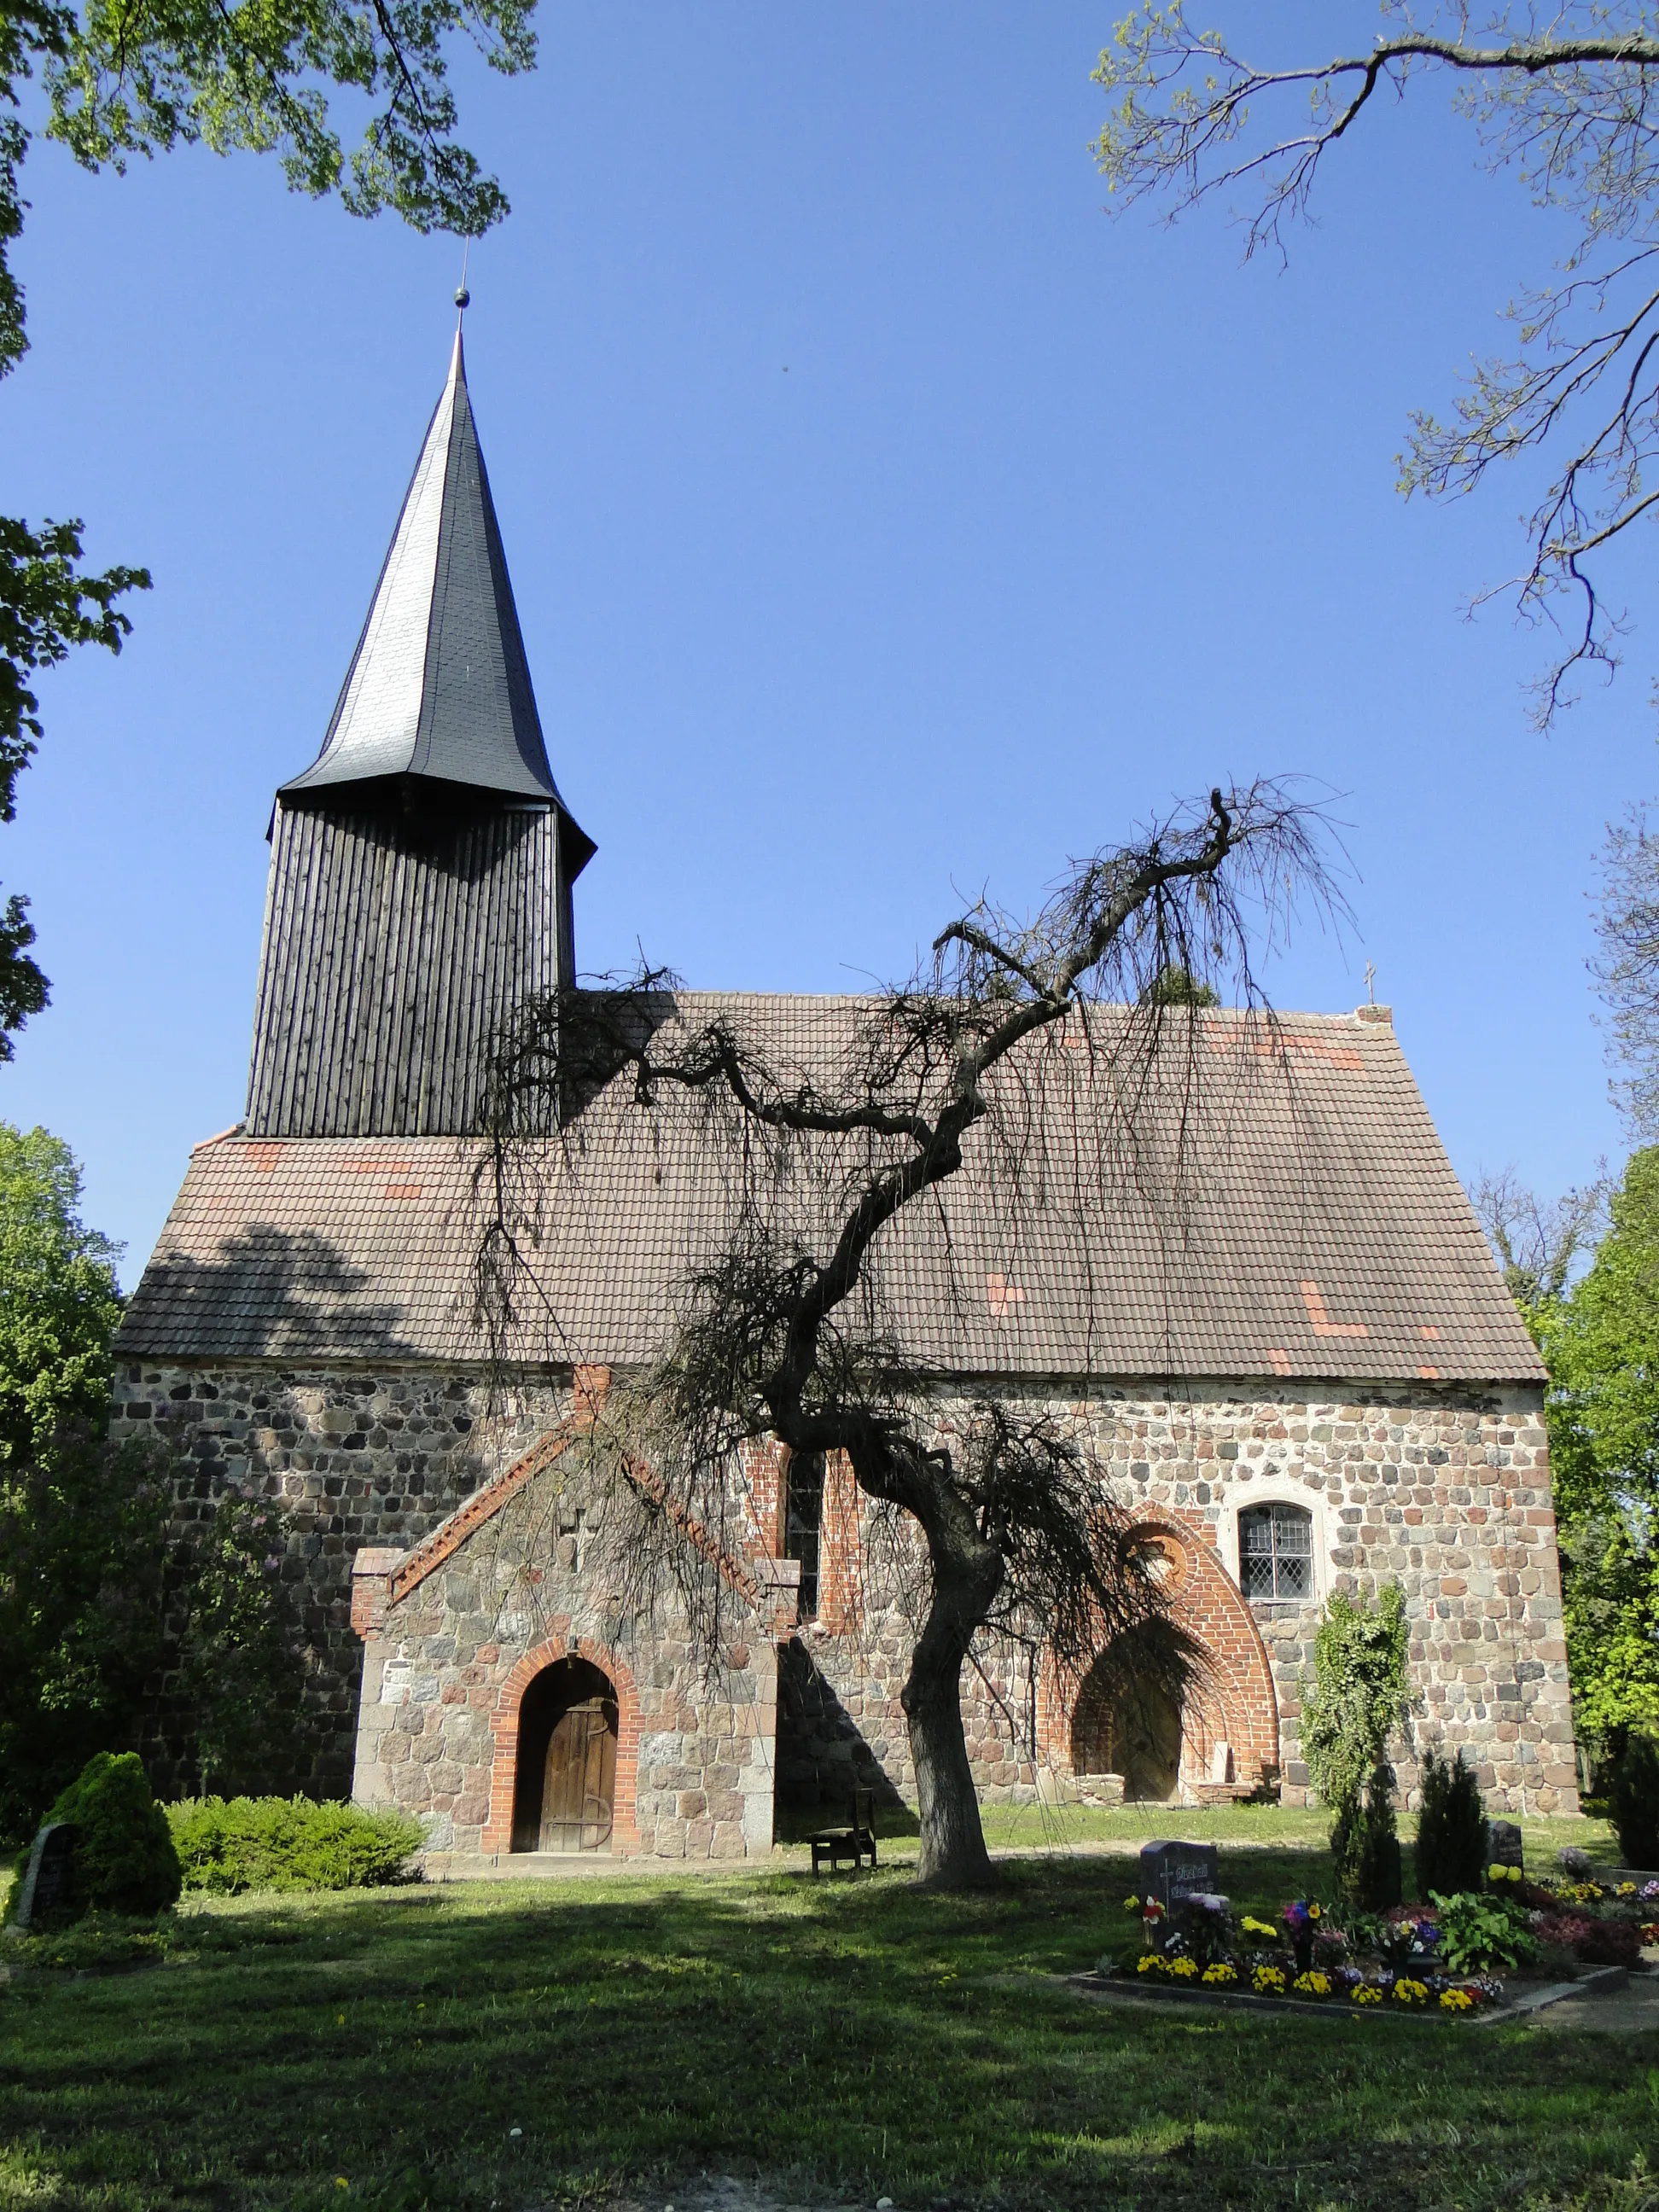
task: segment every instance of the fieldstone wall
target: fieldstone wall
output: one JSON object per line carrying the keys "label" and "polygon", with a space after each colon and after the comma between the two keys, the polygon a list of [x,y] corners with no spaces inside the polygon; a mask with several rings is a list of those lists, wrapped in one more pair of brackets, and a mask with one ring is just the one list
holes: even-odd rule
{"label": "fieldstone wall", "polygon": [[[1306,1604],[1253,1604],[1213,1629],[1239,1672],[1259,1638],[1270,1667],[1282,1783],[1293,1802],[1307,1791],[1299,1748],[1300,1688],[1323,1600],[1337,1587],[1370,1593],[1397,1578],[1407,1595],[1416,1713],[1397,1760],[1403,1790],[1415,1788],[1417,1747],[1436,1741],[1466,1748],[1494,1811],[1576,1810],[1572,1728],[1540,1395],[1534,1389],[1478,1396],[1425,1382],[1389,1394],[1370,1385],[1346,1396],[1276,1397],[1246,1384],[1196,1386],[1177,1399],[1144,1388],[1084,1401],[1029,1393],[1027,1401],[1077,1425],[1119,1492],[1189,1534],[1204,1562],[1237,1580],[1239,1510],[1275,1499],[1301,1505],[1313,1518],[1316,1589]],[[181,1535],[201,1525],[227,1484],[279,1501],[292,1517],[284,1570],[311,1656],[309,1789],[343,1796],[351,1785],[362,1645],[350,1627],[351,1560],[365,1547],[408,1551],[566,1413],[573,1396],[566,1378],[492,1409],[480,1377],[412,1368],[144,1365],[118,1374],[117,1436],[173,1421],[187,1466],[176,1510]],[[850,1488],[827,1484],[819,1615],[786,1660],[778,1754],[787,1790],[836,1802],[860,1766],[913,1801],[907,1729],[899,1704],[915,1611],[884,1533]],[[671,1850],[714,1848],[710,1835],[679,1838],[671,1824],[711,1819],[687,1808],[700,1790],[719,1799],[750,1848],[758,1821],[747,1785],[727,1785],[733,1757],[707,1747],[757,1741],[689,1692],[684,1652],[671,1625],[659,1649],[634,1634],[657,1715],[691,1715],[696,1726],[662,1725],[641,1792],[642,1817]],[[963,1678],[974,1767],[988,1796],[1036,1796],[1071,1763],[1066,1714],[1042,1703],[1012,1658]],[[481,1632],[466,1662],[442,1657],[443,1626],[412,1631],[404,1698],[373,1686],[376,1710],[499,1695],[538,1617],[531,1607],[524,1635]],[[604,1616],[574,1583],[547,1587],[538,1602],[557,1632],[605,1644]],[[775,1680],[753,1651],[728,1705],[775,1712]],[[1008,1715],[1039,1713],[1038,1757],[1014,1745]],[[189,1781],[179,1746],[159,1744],[157,1782]],[[444,1615],[483,1618],[459,1589]]]}
{"label": "fieldstone wall", "polygon": [[[1272,1501],[1299,1504],[1313,1519],[1315,1591],[1307,1603],[1250,1602],[1249,1626],[1222,1621],[1206,1631],[1220,1656],[1237,1666],[1253,1632],[1265,1647],[1277,1708],[1279,1763],[1285,1802],[1305,1802],[1309,1779],[1299,1753],[1301,1692],[1323,1602],[1334,1589],[1368,1595],[1396,1579],[1407,1595],[1414,1707],[1409,1736],[1395,1748],[1401,1790],[1412,1802],[1420,1750],[1430,1744],[1465,1749],[1494,1811],[1569,1814],[1577,1809],[1571,1713],[1541,1394],[1530,1389],[1480,1397],[1440,1388],[1309,1401],[1270,1398],[1220,1383],[1178,1399],[1138,1394],[1083,1401],[1030,1395],[1025,1401],[1074,1426],[1118,1492],[1189,1533],[1237,1584],[1239,1511]],[[830,1633],[804,1628],[803,1646],[825,1689],[804,1745],[792,1740],[786,1689],[782,1768],[804,1784],[810,1767],[858,1759],[844,1724],[890,1747],[879,1763],[908,1799],[915,1796],[899,1698],[908,1626],[866,1559],[864,1604],[842,1600]],[[971,1756],[987,1796],[1042,1795],[1046,1772],[1069,1774],[1068,1715],[1032,1694],[1024,1676],[988,1654],[983,1678],[964,1670],[964,1712]],[[1011,1740],[1008,1714],[1036,1714],[1036,1759]],[[1194,1795],[1206,1776],[1202,1747],[1189,1738],[1182,1782]],[[825,1531],[845,1555],[820,1576],[830,1585],[856,1547]]]}
{"label": "fieldstone wall", "polygon": [[357,1559],[357,1617],[366,1648],[354,1796],[362,1803],[398,1802],[428,1821],[429,1866],[511,1851],[520,1698],[543,1668],[574,1655],[608,1677],[617,1699],[619,1723],[612,1852],[678,1858],[738,1858],[769,1853],[773,1840],[777,1662],[774,1629],[790,1606],[736,1607],[732,1630],[712,1671],[694,1645],[672,1589],[639,1615],[610,1586],[615,1570],[605,1550],[605,1496],[591,1487],[574,1453],[535,1474],[447,1551],[441,1540],[398,1572],[402,1554],[366,1550]]}
{"label": "fieldstone wall", "polygon": [[[171,1429],[183,1466],[172,1521],[174,1538],[186,1541],[209,1522],[228,1487],[279,1504],[288,1523],[283,1571],[307,1655],[304,1742],[298,1771],[272,1780],[324,1797],[346,1797],[351,1790],[362,1645],[349,1626],[353,1557],[362,1546],[411,1547],[435,1528],[480,1484],[512,1460],[571,1402],[568,1382],[492,1407],[482,1376],[416,1367],[159,1364],[126,1362],[116,1370],[112,1432],[117,1440]],[[163,1793],[193,1790],[196,1773],[170,1683],[160,1685],[146,1761]]]}

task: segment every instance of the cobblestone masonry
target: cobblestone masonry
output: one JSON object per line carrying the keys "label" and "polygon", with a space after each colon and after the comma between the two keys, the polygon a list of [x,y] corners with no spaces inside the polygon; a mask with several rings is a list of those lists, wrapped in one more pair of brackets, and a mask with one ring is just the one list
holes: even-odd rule
{"label": "cobblestone masonry", "polygon": [[[350,1625],[352,1557],[363,1545],[410,1547],[443,1521],[481,1481],[516,1456],[569,1402],[568,1389],[548,1389],[529,1409],[514,1405],[491,1414],[481,1382],[422,1368],[210,1367],[128,1363],[116,1370],[114,1437],[150,1437],[162,1422],[174,1429],[189,1471],[179,1482],[173,1520],[173,1536],[187,1539],[210,1519],[227,1486],[280,1502],[290,1522],[283,1572],[307,1646],[306,1763],[295,1780],[319,1796],[345,1796],[351,1788],[362,1648]],[[160,1701],[149,1759],[158,1789],[192,1789],[196,1779],[185,1747],[168,1723],[166,1694]]]}
{"label": "cobblestone masonry", "polygon": [[[1256,1739],[1276,1705],[1278,1760],[1289,1800],[1306,1794],[1299,1750],[1300,1686],[1321,1606],[1332,1589],[1400,1581],[1407,1593],[1416,1714],[1398,1762],[1403,1790],[1416,1785],[1415,1746],[1435,1741],[1465,1746],[1495,1811],[1575,1809],[1571,1713],[1540,1397],[1529,1388],[1481,1397],[1421,1382],[1389,1395],[1371,1385],[1351,1397],[1262,1398],[1249,1386],[1206,1385],[1178,1400],[1146,1393],[1044,1401],[1085,1431],[1115,1486],[1192,1549],[1192,1602],[1231,1683],[1231,1708],[1189,1726],[1182,1781],[1194,1789],[1206,1771],[1208,1741],[1226,1727],[1242,1785],[1271,1761]],[[194,1466],[179,1501],[181,1528],[206,1516],[228,1480],[282,1499],[295,1517],[288,1569],[313,1654],[312,1708],[318,1743],[312,1786],[343,1792],[349,1782],[362,1646],[349,1627],[351,1555],[363,1545],[409,1548],[568,1407],[568,1388],[488,1418],[479,1382],[421,1370],[175,1369],[123,1370],[117,1433],[136,1433],[162,1412],[178,1420]],[[906,1733],[898,1703],[910,1632],[903,1606],[882,1583],[868,1520],[842,1501],[827,1514],[820,1583],[830,1601],[787,1660],[779,1757],[787,1782],[834,1797],[853,1764],[880,1769],[897,1795],[914,1796]],[[1275,1500],[1300,1505],[1312,1519],[1316,1590],[1307,1604],[1244,1604],[1237,1599],[1238,1511]],[[1042,1766],[1012,1749],[1000,1705],[1029,1711],[1034,1693],[1017,1671],[988,1664],[992,1687],[969,1676],[964,1705],[976,1771],[988,1796],[1041,1795]],[[546,1618],[592,1641],[603,1620],[576,1588],[545,1595]],[[1070,1765],[1066,1713],[1036,1686],[1042,1756],[1062,1771]],[[441,1706],[441,1627],[423,1629],[408,1665]],[[672,1632],[644,1664],[669,1669],[651,1691],[680,1696],[684,1662]],[[663,1824],[693,1818],[653,1799],[644,1816],[669,1849],[702,1849]],[[705,1753],[649,1763],[683,1777]],[[752,1676],[755,1711],[774,1712],[768,1684]],[[733,1759],[706,1755],[720,1795]],[[465,1663],[510,1673],[513,1661],[475,1653]],[[449,1683],[467,1704],[496,1680]],[[708,1784],[660,1784],[675,1800]],[[792,1704],[791,1674],[805,1681],[811,1696]]]}
{"label": "cobblestone masonry", "polygon": [[359,1554],[357,1610],[366,1649],[355,1794],[361,1802],[396,1802],[428,1820],[430,1853],[472,1856],[511,1850],[519,1698],[543,1667],[574,1652],[611,1679],[620,1710],[612,1851],[677,1858],[736,1858],[769,1852],[773,1838],[777,1662],[770,1620],[755,1613],[739,1620],[711,1676],[671,1595],[643,1618],[629,1616],[586,1556],[602,1539],[605,1504],[568,1466],[574,1454],[538,1472],[401,1596],[419,1557],[398,1577],[390,1550]]}
{"label": "cobblestone masonry", "polygon": [[[1191,1580],[1180,1570],[1172,1599],[1218,1661],[1209,1711],[1188,1716],[1182,1778],[1187,1794],[1200,1793],[1211,1742],[1226,1731],[1243,1787],[1273,1760],[1261,1727],[1277,1707],[1277,1756],[1286,1802],[1307,1802],[1299,1741],[1300,1694],[1324,1601],[1334,1589],[1370,1593],[1396,1579],[1407,1592],[1414,1710],[1408,1739],[1395,1747],[1401,1790],[1412,1802],[1420,1749],[1431,1743],[1463,1747],[1494,1811],[1573,1812],[1577,1809],[1571,1714],[1541,1398],[1530,1388],[1483,1399],[1419,1386],[1393,1403],[1371,1389],[1362,1399],[1266,1400],[1222,1386],[1179,1400],[1134,1395],[1088,1402],[1037,1400],[1085,1435],[1119,1495],[1142,1502],[1151,1522],[1195,1540]],[[823,1686],[804,1741],[791,1736],[792,1699],[786,1684],[781,1771],[802,1782],[809,1768],[852,1758],[836,1708],[888,1750],[881,1764],[903,1796],[915,1795],[898,1697],[908,1628],[889,1595],[866,1575],[871,1596],[860,1619],[848,1612],[839,1634],[803,1630],[804,1650]],[[1065,1706],[992,1662],[988,1685],[965,1678],[964,1714],[975,1770],[989,1796],[1041,1795],[1044,1763],[1063,1776],[1072,1765]],[[1315,1589],[1308,1603],[1244,1603],[1237,1595],[1239,1512],[1273,1501],[1299,1505],[1312,1519]],[[1000,1706],[1036,1712],[1038,1765],[1012,1749]]]}

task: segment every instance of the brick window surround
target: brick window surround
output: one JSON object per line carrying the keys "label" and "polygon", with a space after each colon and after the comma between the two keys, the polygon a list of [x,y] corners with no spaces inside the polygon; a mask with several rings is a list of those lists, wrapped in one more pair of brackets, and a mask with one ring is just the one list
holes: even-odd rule
{"label": "brick window surround", "polygon": [[636,1852],[640,1847],[636,1820],[640,1716],[639,1695],[631,1672],[613,1650],[586,1639],[556,1636],[530,1650],[507,1675],[489,1718],[494,1740],[489,1817],[480,1840],[483,1853],[505,1854],[511,1849],[521,1702],[530,1683],[548,1667],[568,1657],[579,1657],[596,1668],[611,1684],[617,1703],[618,1730],[613,1804],[612,1853],[622,1856]]}

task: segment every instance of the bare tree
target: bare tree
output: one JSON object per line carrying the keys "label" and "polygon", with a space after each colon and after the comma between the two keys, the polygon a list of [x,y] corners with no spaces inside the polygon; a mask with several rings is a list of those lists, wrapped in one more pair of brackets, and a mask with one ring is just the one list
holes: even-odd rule
{"label": "bare tree", "polygon": [[1518,1306],[1527,1314],[1563,1294],[1578,1261],[1596,1242],[1605,1224],[1607,1186],[1605,1179],[1569,1191],[1559,1200],[1546,1202],[1521,1183],[1512,1166],[1493,1175],[1481,1174],[1469,1188],[1470,1200],[1503,1268],[1505,1281]]}
{"label": "bare tree", "polygon": [[1365,51],[1295,66],[1261,67],[1243,59],[1220,30],[1190,31],[1179,5],[1140,4],[1120,25],[1095,74],[1114,102],[1095,150],[1119,207],[1161,198],[1174,216],[1222,193],[1243,193],[1247,258],[1265,246],[1284,253],[1289,226],[1306,216],[1322,161],[1387,93],[1398,101],[1423,75],[1450,76],[1492,172],[1515,171],[1539,207],[1564,213],[1577,234],[1554,279],[1509,303],[1516,343],[1507,355],[1479,362],[1449,422],[1415,413],[1400,489],[1448,497],[1471,492],[1494,464],[1547,447],[1560,458],[1529,519],[1530,552],[1520,574],[1476,594],[1476,603],[1513,589],[1523,616],[1560,623],[1561,602],[1571,606],[1561,646],[1537,684],[1536,720],[1546,725],[1571,698],[1569,674],[1582,663],[1614,666],[1621,617],[1601,604],[1592,574],[1593,556],[1652,509],[1659,491],[1648,479],[1659,450],[1659,250],[1654,196],[1659,176],[1659,43],[1650,9],[1632,0],[1474,8],[1466,0],[1423,9],[1384,0],[1391,27]]}
{"label": "bare tree", "polygon": [[1615,1068],[1613,1093],[1638,1141],[1649,1142],[1659,1133],[1659,842],[1649,831],[1646,805],[1638,805],[1610,827],[1600,859],[1600,882],[1595,922],[1599,949],[1590,968],[1607,1011],[1609,1060]]}
{"label": "bare tree", "polygon": [[[1086,1170],[1103,1186],[1155,1172],[1174,1200],[1183,1174],[1185,1102],[1218,1075],[1217,1023],[1258,1067],[1273,1047],[1273,1018],[1261,1006],[1250,963],[1253,945],[1272,943],[1298,891],[1333,898],[1317,845],[1318,814],[1280,787],[1260,783],[1172,814],[1126,845],[1074,865],[1035,921],[1022,925],[981,903],[946,927],[912,981],[863,1001],[829,1056],[793,1056],[734,1010],[688,1025],[660,973],[628,985],[559,994],[535,1006],[501,1054],[477,1262],[478,1310],[502,1357],[549,1297],[538,1246],[548,1220],[546,1179],[584,1140],[585,1101],[621,1089],[629,1116],[665,1164],[657,1173],[690,1172],[719,1194],[717,1228],[679,1288],[649,1373],[606,1402],[615,1453],[645,1519],[667,1526],[670,1556],[695,1562],[730,1522],[735,1468],[758,1439],[774,1439],[793,1455],[842,1455],[873,1514],[915,1539],[924,1601],[903,1692],[921,1814],[924,1881],[963,1885],[991,1879],[962,1723],[961,1673],[988,1628],[1022,1638],[1061,1671],[1164,1619],[1154,1565],[1104,1485],[1085,1441],[1048,1412],[989,1399],[951,1409],[894,1323],[881,1263],[901,1216],[929,1218],[942,1232],[944,1187],[970,1162],[976,1186],[1001,1179],[1006,1204],[1028,1206],[1054,1170],[1048,1132],[1066,1117],[1072,1174]],[[1237,1011],[1210,1015],[1194,1000],[1212,976],[1231,985]],[[1179,1637],[1144,1638],[1177,1670],[1189,1662]],[[1152,1166],[1142,1140],[1155,1111],[1168,1145]],[[1177,967],[1195,988],[1174,995],[1151,987]],[[568,1320],[544,1304],[541,1324],[568,1345]],[[559,1130],[548,1135],[549,1101],[558,1102]]]}

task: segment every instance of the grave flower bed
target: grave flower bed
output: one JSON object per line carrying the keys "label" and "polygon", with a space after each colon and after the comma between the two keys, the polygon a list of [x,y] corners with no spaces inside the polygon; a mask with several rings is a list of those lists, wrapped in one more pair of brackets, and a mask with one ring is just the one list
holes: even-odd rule
{"label": "grave flower bed", "polygon": [[1659,1880],[1598,1881],[1573,1866],[1550,1880],[1526,1876],[1520,1867],[1493,1863],[1484,1888],[1396,1907],[1383,1916],[1347,1913],[1308,1896],[1290,1900],[1273,1920],[1235,1910],[1219,1893],[1190,1894],[1167,1908],[1158,1898],[1132,1894],[1124,1900],[1128,1940],[1097,1970],[1146,1986],[1365,2009],[1379,2008],[1454,2018],[1475,2015],[1504,2001],[1506,1975],[1553,1980],[1571,1978],[1577,1963],[1644,1970],[1642,1947],[1659,1941]]}
{"label": "grave flower bed", "polygon": [[1275,1923],[1248,1913],[1235,1916],[1228,1899],[1212,1893],[1183,1899],[1173,1911],[1135,1894],[1125,1899],[1125,1912],[1140,1925],[1122,1954],[1101,1960],[1100,1972],[1133,1978],[1144,1986],[1246,1995],[1341,2008],[1390,2006],[1407,2010],[1437,2009],[1451,2016],[1474,2013],[1500,2000],[1504,1984],[1488,1972],[1450,1970],[1441,1954],[1443,1934],[1436,1917],[1426,1911],[1342,1926],[1317,1899],[1300,1898],[1287,1903]]}

